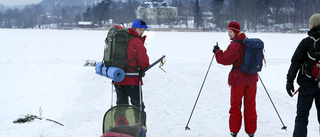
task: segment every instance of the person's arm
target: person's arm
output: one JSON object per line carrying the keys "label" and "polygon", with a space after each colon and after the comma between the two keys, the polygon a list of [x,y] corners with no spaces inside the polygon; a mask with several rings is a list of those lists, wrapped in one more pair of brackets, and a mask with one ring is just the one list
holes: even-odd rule
{"label": "person's arm", "polygon": [[140,42],[135,45],[135,46],[137,58],[139,68],[142,70],[148,67],[149,65],[150,67],[149,58],[147,54],[147,51],[144,45],[143,46],[143,42]]}
{"label": "person's arm", "polygon": [[236,62],[240,56],[240,54],[239,49],[241,45],[237,43],[231,43],[228,47],[224,52],[221,50],[217,50],[215,53],[216,59],[219,64],[226,65],[230,65]]}

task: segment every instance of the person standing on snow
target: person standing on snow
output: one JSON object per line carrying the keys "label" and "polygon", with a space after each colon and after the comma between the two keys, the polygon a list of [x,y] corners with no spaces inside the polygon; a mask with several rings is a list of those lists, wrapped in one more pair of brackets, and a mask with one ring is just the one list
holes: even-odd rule
{"label": "person standing on snow", "polygon": [[305,38],[300,42],[293,55],[291,60],[291,64],[289,69],[287,75],[286,89],[288,94],[292,97],[295,92],[293,83],[296,76],[299,70],[297,82],[300,86],[298,90],[299,91],[297,105],[297,111],[295,121],[295,125],[293,135],[293,137],[307,137],[307,129],[309,112],[312,106],[313,100],[315,100],[315,104],[318,112],[317,114],[318,118],[318,122],[320,123],[320,85],[319,80],[311,75],[314,70],[319,70],[318,66],[314,68],[315,60],[319,60],[320,54],[320,48],[318,44],[314,45],[316,40],[320,38],[320,14],[315,14],[310,17],[309,22],[309,26],[310,30],[308,34],[309,37]]}
{"label": "person standing on snow", "polygon": [[231,40],[231,44],[228,47],[224,52],[220,49],[218,45],[214,46],[213,51],[216,57],[216,61],[220,64],[225,65],[233,65],[228,78],[228,83],[231,87],[231,107],[229,113],[230,113],[229,122],[229,126],[232,137],[236,137],[241,127],[242,123],[242,115],[241,110],[242,102],[242,98],[244,98],[244,118],[245,130],[249,137],[253,137],[255,132],[257,128],[256,100],[256,96],[258,76],[257,74],[252,74],[250,75],[240,70],[240,65],[243,61],[244,57],[243,58],[244,52],[244,46],[239,42],[232,42],[235,40],[243,40],[247,37],[244,33],[240,33],[240,24],[236,22],[230,22],[227,28],[228,34]]}
{"label": "person standing on snow", "polygon": [[[138,72],[150,66],[149,59],[146,48],[145,48],[144,44],[146,37],[147,36],[143,36],[144,31],[148,28],[148,27],[144,21],[140,20],[134,20],[132,26],[132,28],[129,28],[129,32],[133,37],[128,41],[127,48],[127,56],[126,62],[128,62],[131,67],[124,70],[126,72]],[[128,97],[130,97],[132,105],[137,107],[140,108],[139,84],[139,76],[126,76],[122,81],[114,84],[117,96],[117,100],[116,103],[117,105],[124,104],[129,104],[128,99]],[[145,106],[143,102],[142,103],[142,111],[145,115],[146,117],[146,113],[144,110]],[[139,73],[140,77],[141,76],[145,75]],[[141,80],[141,85],[143,85],[142,81]],[[138,70],[136,69],[132,69],[134,68],[138,68]]]}

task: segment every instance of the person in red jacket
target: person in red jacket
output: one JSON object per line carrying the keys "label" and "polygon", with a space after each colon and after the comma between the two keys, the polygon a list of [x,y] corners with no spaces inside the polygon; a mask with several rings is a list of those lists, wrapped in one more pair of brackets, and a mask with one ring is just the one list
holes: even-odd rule
{"label": "person in red jacket", "polygon": [[238,69],[243,61],[244,46],[239,42],[234,42],[234,40],[238,40],[243,41],[246,37],[245,33],[240,33],[240,24],[236,22],[230,22],[227,28],[228,34],[231,40],[231,43],[225,51],[220,50],[218,45],[214,46],[213,52],[215,53],[216,60],[219,64],[226,65],[233,65],[228,78],[228,83],[231,87],[231,107],[229,113],[230,113],[229,122],[229,126],[232,137],[236,137],[241,127],[242,123],[242,115],[241,110],[242,102],[242,98],[244,98],[244,120],[245,130],[249,137],[253,137],[255,132],[257,128],[256,99],[256,92],[257,88],[256,84],[258,80],[257,74],[252,74],[250,75]]}
{"label": "person in red jacket", "polygon": [[[147,54],[147,51],[144,45],[145,40],[147,36],[143,36],[144,31],[148,28],[148,27],[144,21],[140,20],[134,20],[133,25],[132,23],[132,28],[129,28],[129,32],[132,38],[128,41],[127,48],[127,56],[126,62],[128,62],[130,67],[124,69],[125,73],[131,72],[136,73],[150,66],[149,62],[149,58]],[[117,105],[124,104],[129,104],[128,99],[129,96],[130,98],[131,104],[136,107],[140,108],[139,84],[139,76],[144,75],[139,73],[139,75],[130,75],[126,75],[126,76],[123,81],[114,84],[116,90],[117,98],[117,102],[116,100]],[[142,111],[145,115],[146,114],[144,110],[145,107],[143,101],[142,103]],[[143,84],[141,80],[141,85]],[[138,69],[133,69],[133,68],[137,68]]]}

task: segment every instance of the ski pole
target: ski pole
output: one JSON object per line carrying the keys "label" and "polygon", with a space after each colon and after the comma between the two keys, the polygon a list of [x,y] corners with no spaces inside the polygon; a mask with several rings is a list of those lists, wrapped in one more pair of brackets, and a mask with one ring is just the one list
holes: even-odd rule
{"label": "ski pole", "polygon": [[204,79],[199,92],[195,103],[190,116],[186,126],[185,129],[186,130],[190,130],[190,128],[188,126],[192,116],[197,103],[201,92],[204,84],[206,80],[206,78],[210,69],[212,63],[214,59],[214,54],[212,58],[209,66]]}
{"label": "ski pole", "polygon": [[287,128],[287,126],[285,126],[276,108],[267,90],[261,78],[260,77],[259,73],[258,75],[259,79],[261,82],[270,100],[279,118],[283,126],[281,129],[284,130],[288,129]]}
{"label": "ski pole", "polygon": [[111,83],[112,90],[111,88],[111,109],[113,106],[113,91],[114,93],[113,88],[113,80]]}
{"label": "ski pole", "polygon": [[140,102],[138,103],[140,103],[140,107],[139,107],[141,111],[143,111],[142,108],[143,110],[142,103],[142,85],[141,87],[142,76],[139,76],[139,98]]}

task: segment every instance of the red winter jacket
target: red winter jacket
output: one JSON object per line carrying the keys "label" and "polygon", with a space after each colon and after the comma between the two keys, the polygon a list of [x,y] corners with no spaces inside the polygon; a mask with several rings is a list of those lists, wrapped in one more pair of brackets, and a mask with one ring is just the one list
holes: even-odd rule
{"label": "red winter jacket", "polygon": [[[129,40],[127,47],[127,53],[128,57],[126,60],[126,62],[131,62],[129,61],[134,60],[128,65],[135,67],[140,68],[141,71],[151,65],[149,63],[149,58],[147,54],[147,51],[144,45],[144,44],[146,37],[146,36],[141,37],[136,31],[130,28],[129,29],[129,33],[132,35],[136,36]],[[139,77],[125,77],[123,81],[117,83],[120,85],[138,85],[139,81]],[[128,68],[124,70],[127,71],[138,71],[133,69]]]}
{"label": "red winter jacket", "polygon": [[[251,74],[250,76],[246,73],[241,71],[241,70],[234,68],[235,67],[239,68],[241,63],[243,62],[244,47],[245,46],[238,42],[231,42],[231,43],[228,47],[224,52],[222,50],[218,50],[215,52],[216,60],[219,64],[226,65],[233,65],[233,66],[229,74],[228,80],[228,84],[231,86],[236,86],[249,84],[258,81],[258,75],[256,74]],[[239,34],[234,40],[244,40],[246,37],[247,36],[243,33]]]}

